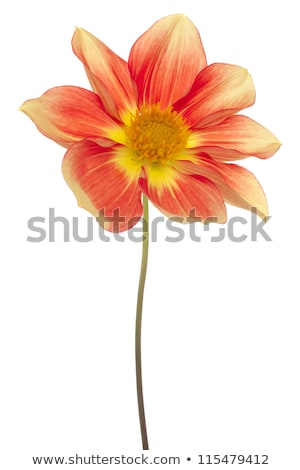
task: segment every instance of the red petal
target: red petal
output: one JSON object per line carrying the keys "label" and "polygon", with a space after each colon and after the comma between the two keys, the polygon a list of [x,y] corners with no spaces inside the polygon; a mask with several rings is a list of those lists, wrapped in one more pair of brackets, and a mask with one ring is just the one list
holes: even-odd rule
{"label": "red petal", "polygon": [[141,192],[138,185],[138,179],[140,172],[140,166],[132,162],[128,149],[118,146],[109,149],[100,147],[96,143],[89,141],[82,141],[70,147],[65,156],[62,167],[64,178],[76,196],[79,205],[93,214],[104,228],[112,232],[119,232],[127,230],[137,223],[142,215]]}
{"label": "red petal", "polygon": [[87,75],[94,90],[101,98],[108,111],[114,116],[117,108],[121,116],[126,112],[135,110],[136,106],[136,101],[131,77],[128,68],[128,63],[118,56],[95,36],[83,29],[77,28],[74,34],[72,42],[73,49],[75,54],[83,63],[86,69]]}
{"label": "red petal", "polygon": [[33,121],[41,132],[61,145],[68,146],[72,143],[87,138],[97,138],[97,137],[110,139],[112,131],[120,128],[116,122],[104,111],[100,99],[95,93],[78,87],[68,86],[63,86],[50,89],[39,98],[28,100],[21,106],[20,110],[26,113]]}
{"label": "red petal", "polygon": [[197,128],[217,123],[223,120],[230,115],[234,114],[244,108],[251,106],[255,100],[255,89],[251,77],[246,69],[233,65],[219,63],[215,63],[207,67],[200,72],[188,94],[174,105],[174,109],[182,114],[190,126]]}
{"label": "red petal", "polygon": [[203,146],[208,154],[214,155],[213,151],[214,147],[218,156],[224,160],[231,159],[240,154],[247,156],[254,156],[265,159],[271,156],[280,148],[280,143],[276,137],[267,129],[255,121],[246,116],[239,115],[228,118],[218,125],[202,129],[197,132],[193,132],[189,138],[187,146],[191,148],[198,147],[200,151],[204,151]]}
{"label": "red petal", "polygon": [[181,222],[190,222],[200,218],[202,222],[213,217],[219,223],[226,223],[226,210],[223,199],[219,191],[213,183],[203,176],[191,177],[181,174],[171,167],[161,167],[149,166],[146,170],[146,178],[140,178],[140,184],[143,191],[148,197],[162,212],[172,216],[179,217]]}
{"label": "red petal", "polygon": [[198,164],[187,162],[176,162],[176,168],[185,174],[193,175],[200,175],[207,178],[215,184],[221,193],[225,201],[233,205],[244,209],[251,210],[255,209],[259,215],[263,218],[268,215],[268,210],[266,198],[263,190],[260,184],[251,172],[240,166],[232,164],[218,163],[209,158],[199,157]]}
{"label": "red petal", "polygon": [[139,104],[154,104],[160,102],[162,108],[168,107],[188,92],[200,70],[206,66],[206,59],[199,33],[193,23],[184,15],[176,14],[163,18],[158,21],[138,39],[132,48],[129,58],[129,69],[137,85],[139,96]]}

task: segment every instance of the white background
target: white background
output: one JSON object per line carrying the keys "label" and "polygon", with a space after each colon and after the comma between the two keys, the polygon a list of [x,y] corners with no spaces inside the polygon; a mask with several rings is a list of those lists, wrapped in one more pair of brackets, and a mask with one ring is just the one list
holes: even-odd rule
{"label": "white background", "polygon": [[[135,304],[142,244],[130,242],[100,241],[96,235],[91,243],[63,242],[62,229],[58,225],[56,242],[29,243],[27,221],[34,216],[44,217],[47,231],[48,209],[53,206],[56,214],[67,218],[78,217],[84,235],[88,213],[76,207],[75,198],[63,180],[60,169],[64,149],[39,134],[30,120],[17,110],[24,100],[38,96],[55,85],[76,85],[89,88],[82,65],[71,51],[70,42],[75,26],[80,26],[94,33],[126,60],[133,42],[155,21],[166,14],[182,12],[189,16],[200,30],[209,63],[217,61],[242,65],[248,68],[256,85],[257,103],[245,113],[270,129],[283,143],[281,150],[267,162],[252,158],[243,162],[260,180],[267,195],[272,218],[265,229],[274,241],[266,242],[260,235],[256,241],[212,243],[210,237],[199,224],[196,231],[204,236],[201,243],[193,242],[187,235],[181,243],[166,243],[164,226],[160,228],[158,241],[151,244],[143,322],[143,363],[145,400],[151,455],[181,455],[184,468],[197,468],[197,454],[269,454],[269,470],[299,470],[299,208],[299,73],[299,27],[295,1],[243,0],[163,0],[157,3],[142,1],[12,1],[1,9],[1,251],[1,433],[1,468],[8,470],[35,468],[31,456],[139,455],[141,451],[135,390],[134,343]],[[249,224],[237,227],[237,235],[250,232],[250,214],[230,207],[229,216],[244,216]],[[151,217],[160,215],[152,209]]]}

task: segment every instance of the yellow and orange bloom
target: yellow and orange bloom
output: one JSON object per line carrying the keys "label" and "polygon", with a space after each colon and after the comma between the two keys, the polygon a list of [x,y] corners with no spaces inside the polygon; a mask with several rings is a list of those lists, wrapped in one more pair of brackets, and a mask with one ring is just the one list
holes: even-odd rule
{"label": "yellow and orange bloom", "polygon": [[[143,212],[141,197],[143,192],[164,214],[190,221],[190,215],[203,221],[215,217],[220,224],[226,221],[225,202],[249,210],[255,208],[262,218],[268,215],[267,203],[263,190],[253,174],[244,168],[231,162],[253,156],[264,159],[274,155],[280,145],[276,137],[267,129],[250,118],[237,113],[255,102],[255,91],[251,77],[246,69],[239,66],[220,63],[208,65],[198,30],[186,16],[178,14],[160,19],[134,43],[127,62],[119,57],[97,38],[83,29],[76,29],[72,42],[73,50],[84,66],[93,91],[71,86],[54,87],[39,98],[26,101],[21,108],[34,122],[42,133],[68,149],[65,155],[62,167],[64,178],[76,196],[79,205],[95,215],[105,228],[111,231],[124,231],[136,224]],[[114,217],[123,220],[116,225]]]}

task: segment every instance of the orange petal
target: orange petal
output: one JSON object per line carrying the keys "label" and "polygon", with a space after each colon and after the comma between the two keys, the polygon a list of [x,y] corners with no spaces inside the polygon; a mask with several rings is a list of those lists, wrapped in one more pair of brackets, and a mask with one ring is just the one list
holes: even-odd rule
{"label": "orange petal", "polygon": [[43,134],[60,144],[67,147],[72,143],[87,138],[105,138],[110,139],[112,131],[120,128],[117,124],[103,109],[100,98],[93,92],[78,87],[68,86],[63,86],[50,89],[39,98],[27,100],[19,109],[29,116]]}
{"label": "orange petal", "polygon": [[268,210],[266,198],[263,190],[260,184],[251,172],[240,166],[233,164],[218,163],[209,158],[199,157],[198,164],[187,162],[176,162],[176,167],[179,171],[189,175],[194,174],[203,176],[214,183],[221,193],[225,201],[237,207],[249,210],[255,210],[261,218],[265,218],[268,214]]}
{"label": "orange petal", "polygon": [[163,18],[158,21],[136,41],[132,48],[129,58],[129,69],[137,85],[139,96],[139,104],[154,104],[160,102],[162,108],[168,107],[188,92],[200,70],[206,66],[206,59],[199,33],[193,23],[185,16],[180,13]]}
{"label": "orange petal", "polygon": [[194,177],[181,174],[173,168],[165,166],[161,167],[152,165],[145,169],[146,173],[146,178],[140,178],[140,184],[143,191],[154,204],[165,214],[179,217],[181,222],[191,222],[200,218],[202,222],[210,218],[215,218],[220,223],[226,223],[226,208],[222,197],[219,191],[214,184],[206,178],[201,176]]}
{"label": "orange petal", "polygon": [[87,74],[94,91],[99,94],[107,110],[110,114],[115,115],[115,108],[119,111],[120,116],[129,111],[134,111],[136,107],[136,101],[131,77],[128,68],[128,63],[118,56],[101,41],[86,30],[77,27],[72,40],[73,51],[76,55],[83,63],[86,69]]}
{"label": "orange petal", "polygon": [[182,114],[190,126],[197,128],[218,123],[227,117],[253,104],[255,100],[255,91],[252,79],[247,70],[239,66],[219,63],[215,63],[207,67],[200,72],[188,94],[174,105],[174,109]]}
{"label": "orange petal", "polygon": [[89,141],[82,141],[71,146],[64,157],[62,168],[65,180],[77,198],[78,205],[93,214],[104,228],[112,232],[119,232],[127,230],[137,223],[142,215],[141,191],[138,185],[138,179],[141,169],[139,164],[134,165],[129,154],[129,150],[121,146],[116,146],[109,149],[100,147],[96,143]]}
{"label": "orange petal", "polygon": [[206,148],[206,152],[212,155],[208,148],[217,147],[219,156],[223,155],[223,160],[230,159],[231,152],[238,152],[246,156],[255,156],[263,159],[271,156],[280,148],[280,143],[276,137],[267,129],[255,121],[246,116],[239,115],[235,116],[231,116],[216,126],[208,127],[192,133],[189,138],[187,146],[191,148],[196,147],[201,147],[199,150],[203,151],[202,147]]}
{"label": "orange petal", "polygon": [[85,71],[90,83],[92,88],[98,95],[101,99],[102,103],[108,114],[115,118],[120,119],[120,116],[115,102],[112,97],[104,86],[96,76],[86,67],[85,66]]}

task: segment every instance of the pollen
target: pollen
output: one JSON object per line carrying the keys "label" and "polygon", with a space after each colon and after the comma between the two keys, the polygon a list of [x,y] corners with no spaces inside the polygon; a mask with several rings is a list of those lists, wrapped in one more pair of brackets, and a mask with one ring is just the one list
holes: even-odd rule
{"label": "pollen", "polygon": [[181,115],[170,108],[161,110],[159,103],[152,106],[143,106],[136,111],[135,115],[132,115],[130,124],[125,130],[128,139],[127,144],[134,152],[136,156],[132,159],[146,163],[154,163],[164,165],[174,158],[179,152],[185,148],[190,131]]}

